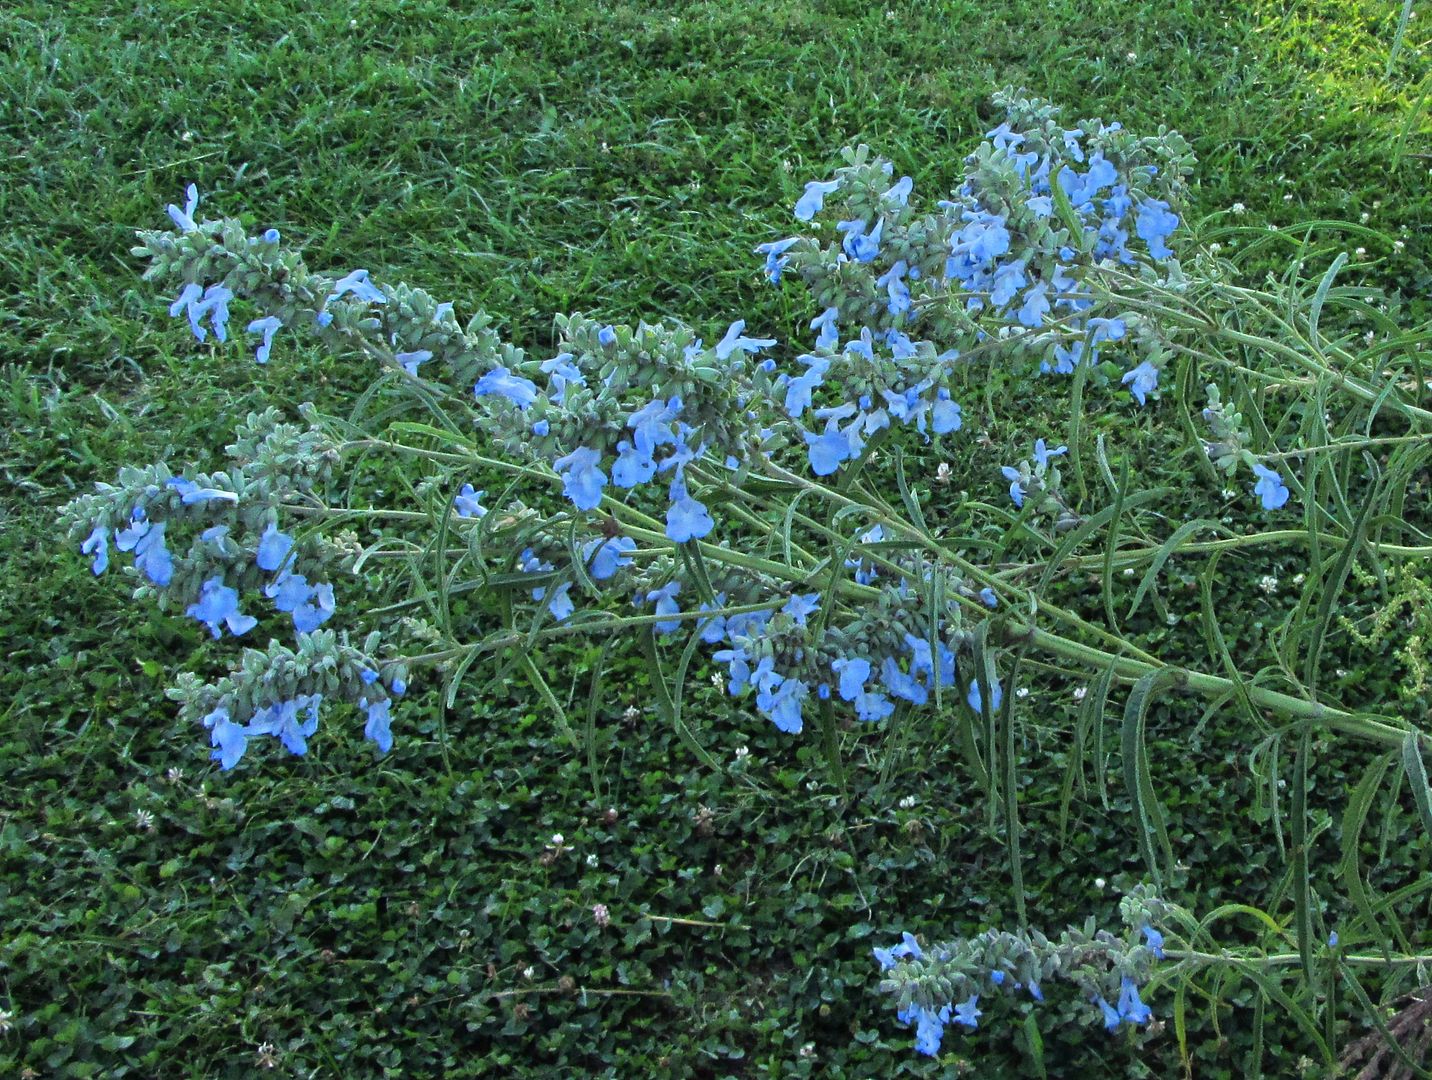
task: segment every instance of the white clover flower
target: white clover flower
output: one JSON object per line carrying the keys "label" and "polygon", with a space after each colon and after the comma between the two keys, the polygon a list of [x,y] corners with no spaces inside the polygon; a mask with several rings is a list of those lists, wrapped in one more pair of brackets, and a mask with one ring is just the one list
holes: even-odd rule
{"label": "white clover flower", "polygon": [[1364,224],[1369,223],[1371,214],[1365,211],[1360,215],[1360,222]]}
{"label": "white clover flower", "polygon": [[[592,915],[595,922],[599,928],[604,928],[608,926],[610,922],[610,915],[608,907],[602,903],[596,903],[592,909]],[[530,972],[531,968],[527,970]]]}
{"label": "white clover flower", "polygon": [[898,805],[900,809],[912,809],[917,803],[917,798],[913,795],[907,795],[899,800]]}
{"label": "white clover flower", "polygon": [[1266,594],[1270,595],[1276,592],[1279,585],[1279,581],[1277,577],[1270,575],[1265,575],[1259,579],[1259,588]]}
{"label": "white clover flower", "polygon": [[725,676],[719,671],[713,673],[711,677],[711,684],[719,691],[725,690]]}
{"label": "white clover flower", "polygon": [[1292,580],[1294,585],[1301,586],[1306,579],[1306,575],[1300,572],[1294,576]]}
{"label": "white clover flower", "polygon": [[152,813],[145,809],[138,809],[135,813],[135,822],[137,827],[142,830],[152,830],[154,826],[154,817]]}
{"label": "white clover flower", "polygon": [[599,864],[598,856],[594,853],[589,853],[586,857],[585,861],[587,868],[596,868]]}
{"label": "white clover flower", "polygon": [[1103,890],[1106,886],[1106,880],[1102,877],[1096,877],[1094,880],[1094,886],[1098,889]]}
{"label": "white clover flower", "polygon": [[0,1035],[8,1035],[13,1028],[14,1013],[10,1010],[0,1009]]}
{"label": "white clover flower", "polygon": [[1086,698],[1088,690],[1087,686],[1079,686],[1074,689],[1072,693],[1073,700],[1076,702],[1081,702]]}
{"label": "white clover flower", "polygon": [[1354,255],[1359,258],[1366,256],[1366,248],[1362,246],[1358,246],[1354,251]]}
{"label": "white clover flower", "polygon": [[748,757],[750,752],[748,746],[743,745],[737,748],[734,753],[735,759],[738,761],[742,761]]}
{"label": "white clover flower", "polygon": [[1030,691],[1028,687],[1020,687],[1016,689],[1015,694],[1016,698],[1023,699],[1029,697]]}
{"label": "white clover flower", "polygon": [[1231,212],[1236,215],[1243,215],[1246,211],[1246,206],[1241,202],[1234,202],[1231,207]]}
{"label": "white clover flower", "polygon": [[633,722],[640,717],[640,711],[633,705],[629,705],[623,713],[623,719],[628,722]]}
{"label": "white clover flower", "polygon": [[524,978],[530,981],[535,977],[535,967],[530,965],[525,967],[522,973]]}
{"label": "white clover flower", "polygon": [[171,767],[166,771],[166,779],[171,783],[177,783],[183,780],[184,776],[184,772],[181,768]]}
{"label": "white clover flower", "polygon": [[948,462],[940,462],[936,469],[935,481],[939,483],[946,484],[950,482],[952,470]]}
{"label": "white clover flower", "polygon": [[552,835],[550,842],[551,846],[560,848],[564,845],[565,841],[564,835],[560,833],[556,833]]}

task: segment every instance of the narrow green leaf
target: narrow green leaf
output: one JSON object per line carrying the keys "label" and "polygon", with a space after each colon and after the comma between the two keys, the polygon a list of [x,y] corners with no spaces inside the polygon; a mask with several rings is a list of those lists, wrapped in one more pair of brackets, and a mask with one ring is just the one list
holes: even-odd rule
{"label": "narrow green leaf", "polygon": [[1311,920],[1312,901],[1309,871],[1307,790],[1311,735],[1305,726],[1299,739],[1294,762],[1291,799],[1291,832],[1293,856],[1292,877],[1295,911],[1295,929],[1299,955],[1305,978],[1311,983],[1313,978],[1312,961],[1313,934]]}
{"label": "narrow green leaf", "polygon": [[[1134,686],[1125,709],[1121,733],[1121,741],[1125,781],[1136,815],[1138,843],[1155,883],[1162,886],[1164,878],[1163,869],[1172,870],[1174,859],[1162,808],[1157,799],[1149,773],[1146,742],[1146,715],[1153,695],[1159,690],[1178,681],[1177,673],[1169,669],[1163,669],[1144,676]],[[1164,857],[1162,868],[1153,845],[1155,838]]]}
{"label": "narrow green leaf", "polygon": [[1428,778],[1420,752],[1419,742],[1423,736],[1417,730],[1409,731],[1402,745],[1402,761],[1414,801],[1428,837],[1432,839],[1432,790],[1429,790]]}

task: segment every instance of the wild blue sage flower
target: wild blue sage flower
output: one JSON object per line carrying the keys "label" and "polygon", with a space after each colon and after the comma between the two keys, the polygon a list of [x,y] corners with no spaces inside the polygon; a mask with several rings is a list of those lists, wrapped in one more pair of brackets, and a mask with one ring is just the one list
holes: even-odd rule
{"label": "wild blue sage flower", "polygon": [[265,595],[274,600],[275,607],[279,610],[290,614],[296,630],[300,634],[313,632],[331,617],[336,608],[332,585],[328,583],[310,585],[303,574],[286,573],[264,587]]}
{"label": "wild blue sage flower", "polygon": [[1148,246],[1150,255],[1155,259],[1162,260],[1173,254],[1167,246],[1164,240],[1177,228],[1180,218],[1170,211],[1168,203],[1154,199],[1148,199],[1140,205],[1136,219],[1136,233]]}
{"label": "wild blue sage flower", "polygon": [[1253,494],[1261,498],[1262,508],[1270,510],[1281,508],[1287,503],[1290,493],[1279,473],[1260,464],[1255,463],[1252,467],[1255,474],[1258,478],[1253,489]]}
{"label": "wild blue sage flower", "polygon": [[262,238],[265,243],[271,245],[277,245],[281,239],[280,231],[276,228],[271,227],[262,234]]}
{"label": "wild blue sage flower", "polygon": [[1146,395],[1156,390],[1158,385],[1159,371],[1150,361],[1144,361],[1124,375],[1120,381],[1124,384],[1129,385],[1132,394],[1142,407],[1146,402]]}
{"label": "wild blue sage flower", "polygon": [[784,240],[764,243],[755,248],[756,253],[766,255],[765,273],[769,281],[773,284],[779,283],[783,269],[788,262],[788,258],[784,257],[786,251],[798,241],[800,237],[791,237]]}
{"label": "wild blue sage flower", "polygon": [[928,1009],[913,1003],[909,1008],[898,1014],[899,1019],[906,1023],[914,1022],[916,1026],[915,1048],[917,1052],[931,1056],[938,1055],[945,1025],[949,1022],[951,1011],[950,1006],[946,1005],[938,1010]]}
{"label": "wild blue sage flower", "polygon": [[210,731],[211,745],[215,748],[211,754],[211,758],[219,763],[221,768],[226,771],[232,769],[244,755],[247,747],[248,735],[243,727],[232,722],[227,708],[218,707],[203,718],[203,724]]}
{"label": "wild blue sage flower", "polygon": [[601,502],[603,489],[609,477],[599,468],[601,457],[600,451],[584,446],[578,448],[554,462],[554,468],[564,480],[564,493],[579,510],[594,510]]}
{"label": "wild blue sage flower", "polygon": [[207,332],[201,325],[202,310],[198,306],[204,291],[202,285],[191,282],[184,285],[168,309],[170,317],[177,317],[182,313],[186,313],[193,333],[198,341],[203,342],[207,337]]}
{"label": "wild blue sage flower", "polygon": [[714,348],[717,360],[726,360],[733,351],[738,349],[753,354],[776,344],[776,339],[749,338],[742,335],[745,325],[745,320],[737,320],[731,324],[722,339]]}
{"label": "wild blue sage flower", "polygon": [[[273,704],[256,712],[245,731],[246,735],[271,734],[278,738],[289,752],[299,757],[306,754],[308,738],[314,734],[318,725],[318,711],[323,695],[313,694]],[[307,709],[307,718],[300,722],[298,715],[300,709]]]}
{"label": "wild blue sage flower", "polygon": [[1020,471],[1012,467],[1004,466],[1001,470],[1002,476],[1011,481],[1009,492],[1011,498],[1017,508],[1023,508],[1025,492]]}
{"label": "wild blue sage flower", "polygon": [[327,297],[327,302],[332,302],[349,294],[362,301],[379,304],[386,304],[387,296],[369,280],[369,272],[365,269],[357,269],[334,283],[333,290]]}
{"label": "wild blue sage flower", "polygon": [[278,316],[268,316],[250,322],[247,327],[247,333],[262,333],[262,343],[256,348],[255,359],[258,364],[266,364],[270,358],[272,343],[277,330],[283,326]]}
{"label": "wild blue sage flower", "polygon": [[292,537],[278,529],[275,523],[270,522],[261,536],[256,551],[256,563],[260,569],[269,572],[277,571],[283,564],[295,544]]}
{"label": "wild blue sage flower", "polygon": [[485,494],[485,490],[475,490],[469,482],[463,486],[454,498],[454,513],[461,518],[483,517],[488,512],[480,503],[480,499]]}
{"label": "wild blue sage flower", "polygon": [[951,400],[949,391],[942,386],[937,392],[936,399],[930,409],[931,427],[935,434],[941,435],[960,430],[962,426],[962,411],[959,404]]}
{"label": "wild blue sage flower", "polygon": [[595,581],[607,580],[615,575],[619,569],[629,565],[633,562],[631,554],[636,548],[636,542],[629,537],[620,536],[598,541],[589,541],[584,550],[584,558],[590,559],[590,574]]}
{"label": "wild blue sage flower", "polygon": [[394,359],[411,375],[417,377],[419,365],[432,359],[433,355],[431,350],[422,349],[422,350],[399,352],[395,354]]}
{"label": "wild blue sage flower", "polygon": [[1063,445],[1053,449],[1048,449],[1043,438],[1038,438],[1034,445],[1034,458],[1039,465],[1047,467],[1051,457],[1059,456],[1067,453],[1068,447]]}
{"label": "wild blue sage flower", "polygon": [[[967,703],[973,712],[981,713],[983,704],[979,680],[971,680],[967,694]],[[991,712],[999,711],[1002,704],[1002,688],[997,679],[993,684],[993,691],[991,697]]]}
{"label": "wild blue sage flower", "polygon": [[839,188],[840,182],[836,180],[827,182],[813,181],[807,183],[803,194],[794,206],[794,215],[798,220],[809,221],[822,210],[825,196],[834,192]]}
{"label": "wild blue sage flower", "polygon": [[1121,990],[1116,1008],[1110,1005],[1102,996],[1096,997],[1095,1002],[1099,1005],[1104,1021],[1106,1029],[1110,1031],[1116,1030],[1125,1022],[1135,1025],[1146,1023],[1152,1018],[1151,1009],[1140,1000],[1137,986],[1129,977],[1124,976],[1121,981]]}
{"label": "wild blue sage flower", "polygon": [[230,315],[228,308],[229,301],[233,299],[234,293],[225,286],[215,283],[206,289],[201,300],[189,305],[189,314],[192,327],[197,316],[207,313],[210,319],[210,324],[217,340],[221,343],[227,342],[227,325]]}
{"label": "wild blue sage flower", "polygon": [[979,591],[979,597],[986,606],[992,609],[998,607],[998,597],[994,589],[986,587]]}
{"label": "wild blue sage flower", "polygon": [[598,341],[604,347],[610,348],[616,344],[617,340],[617,336],[614,327],[609,324],[600,329],[598,333]]}
{"label": "wild blue sage flower", "polygon": [[715,526],[706,506],[688,494],[684,480],[678,476],[670,485],[669,494],[671,501],[666,517],[668,538],[677,543],[682,543],[707,536]]}
{"label": "wild blue sage flower", "polygon": [[1164,952],[1163,948],[1164,938],[1162,934],[1151,926],[1145,924],[1141,929],[1147,945],[1157,959],[1164,959]]}
{"label": "wild blue sage flower", "polygon": [[[675,598],[681,592],[681,581],[673,580],[666,585],[648,592],[645,598],[645,603],[655,603],[655,614],[664,616],[679,614],[681,609]],[[655,632],[663,634],[675,632],[681,625],[680,620],[669,619],[653,624]]]}
{"label": "wild blue sage flower", "polygon": [[204,582],[201,591],[200,599],[186,608],[186,614],[207,626],[215,640],[222,636],[221,624],[227,627],[233,636],[240,636],[257,625],[257,619],[239,611],[239,595],[236,590],[225,585],[221,577],[215,575]]}
{"label": "wild blue sage flower", "polygon": [[838,471],[841,463],[852,456],[849,440],[839,427],[837,420],[833,417],[828,420],[823,434],[817,436],[809,432],[803,434],[808,446],[808,455],[812,470],[817,476],[828,476]]}
{"label": "wild blue sage flower", "polygon": [[553,588],[547,598],[548,611],[560,622],[565,621],[574,611],[575,606],[570,596],[571,582],[562,582]]}
{"label": "wild blue sage flower", "polygon": [[475,385],[474,390],[475,396],[480,397],[496,394],[511,401],[524,411],[536,400],[538,393],[536,385],[526,378],[510,373],[506,367],[499,365],[481,377]]}
{"label": "wild blue sage flower", "polygon": [[371,702],[365,698],[359,700],[359,707],[366,711],[366,719],[364,731],[365,738],[375,742],[380,752],[387,753],[392,747],[392,737],[390,728],[391,718],[390,714],[391,702],[387,699]]}
{"label": "wild blue sage flower", "polygon": [[969,998],[955,1006],[954,1013],[954,1020],[972,1030],[978,1026],[978,1020],[983,1014],[978,1008],[978,994],[972,994]]}
{"label": "wild blue sage flower", "polygon": [[815,345],[819,349],[833,349],[839,342],[838,323],[839,309],[835,307],[828,307],[821,314],[811,321],[810,329],[820,331]]}
{"label": "wild blue sage flower", "polygon": [[224,501],[237,503],[238,497],[236,492],[209,487],[201,487],[195,482],[182,477],[175,477],[167,480],[167,486],[179,492],[184,505],[193,505],[213,501]]}
{"label": "wild blue sage flower", "polygon": [[134,553],[135,566],[145,574],[154,585],[167,587],[172,579],[173,567],[172,558],[165,543],[166,522],[151,523],[142,509],[137,507],[132,513],[130,526],[115,534],[115,546],[121,551]]}
{"label": "wild blue sage flower", "polygon": [[93,554],[92,573],[97,576],[105,572],[109,564],[109,529],[103,526],[96,525],[91,533],[81,546],[82,553],[88,555]]}
{"label": "wild blue sage flower", "polygon": [[906,206],[913,189],[913,181],[911,177],[906,176],[881,194],[881,199],[892,202],[900,206]]}
{"label": "wild blue sage flower", "polygon": [[198,227],[192,216],[196,209],[199,202],[199,193],[196,185],[192,183],[186,187],[186,203],[182,210],[173,204],[169,204],[166,209],[169,216],[178,229],[186,233],[197,231]]}

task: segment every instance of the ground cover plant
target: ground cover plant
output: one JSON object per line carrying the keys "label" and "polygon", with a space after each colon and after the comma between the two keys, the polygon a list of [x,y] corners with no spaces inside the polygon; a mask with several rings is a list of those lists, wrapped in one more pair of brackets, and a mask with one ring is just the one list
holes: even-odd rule
{"label": "ground cover plant", "polygon": [[[1137,25],[1140,38],[1108,43],[1111,19],[1002,11],[976,94],[935,60],[953,32],[946,9],[735,13],[693,8],[673,23],[625,9],[493,13],[486,20],[396,8],[389,21],[346,12],[295,46],[275,23],[223,15],[219,38],[164,6],[83,24],[8,15],[14,216],[37,223],[4,264],[16,300],[7,447],[6,1051],[18,1072],[1326,1073],[1345,1056],[1353,1067],[1378,1052],[1355,1041],[1421,979],[1427,844],[1419,823],[1425,293],[1417,79],[1426,77],[1414,31],[1393,65],[1398,79],[1338,82],[1389,42],[1397,13],[1352,9],[1266,23],[1164,10]],[[997,224],[969,203],[977,261],[948,270],[910,225],[934,210],[1010,102],[985,100],[1009,77],[1066,105],[1063,120],[1101,113],[1146,134],[1174,121],[1194,142],[1087,133],[1131,196],[1120,223],[1044,265],[1030,261],[1001,322],[1044,325],[1032,292],[1043,282],[1066,339],[1010,344],[995,316],[995,282],[973,279],[1058,227],[1072,240],[1105,211],[1050,183],[1047,210]],[[343,675],[262,699],[216,684],[237,651],[231,637],[297,632]],[[806,625],[829,630],[844,592],[899,652],[880,690],[865,647],[824,656],[828,698],[820,707]],[[652,391],[640,352],[688,382],[608,446],[577,384]],[[169,145],[199,144],[161,183],[144,172],[155,95],[90,78],[99,56],[171,88]],[[597,583],[647,576],[616,645],[565,632],[598,606]],[[71,504],[74,548],[55,534],[59,505],[123,461],[166,460],[171,472],[121,476],[124,496]],[[768,446],[724,401],[759,394],[811,435]],[[545,496],[474,444],[469,421],[444,427],[434,369]],[[167,615],[92,584],[91,568],[136,556]],[[1018,143],[994,137],[969,198],[1022,188]],[[584,516],[602,490],[668,465],[636,512]],[[1224,71],[1226,96],[1199,111],[1167,101],[1163,81]],[[698,635],[650,642],[668,621],[715,632],[696,602],[724,603],[728,656],[714,658]],[[146,236],[154,285],[123,255],[164,202],[177,198],[169,236]],[[718,472],[728,449],[756,472],[767,459],[760,501],[746,504]],[[252,321],[259,368],[240,345],[197,353],[188,327],[235,336]],[[366,608],[402,646],[325,634]],[[396,277],[500,318],[465,327]],[[173,669],[200,671],[178,722],[161,696]],[[749,250],[830,212],[830,225],[752,262]],[[113,178],[126,198],[98,225],[86,185]],[[477,148],[463,110],[525,134]],[[866,378],[898,398],[802,401]],[[991,309],[967,319],[933,280],[952,279]],[[302,75],[258,56],[254,41],[315,61]],[[1093,273],[1092,263],[1129,242],[1137,254],[1120,274]],[[1274,118],[1312,133],[1308,155],[1276,141]],[[866,141],[897,160],[842,161],[836,145]],[[551,74],[579,53],[600,73],[580,85]],[[504,652],[454,629],[506,622]],[[731,622],[767,609],[774,587],[783,613],[743,634]],[[1278,230],[1278,220],[1352,218],[1335,230]],[[1077,977],[1036,1010],[1028,999],[1057,972]],[[1080,41],[1098,42],[1074,74],[1050,74]],[[335,533],[313,530],[328,506],[355,505]],[[848,65],[793,63],[837,42]],[[1268,184],[1270,164],[1297,161],[1288,191]],[[1095,921],[1047,949],[1036,931]],[[882,436],[877,403],[915,430]],[[945,536],[973,546],[951,576]],[[1229,132],[1257,131],[1250,163]]]}

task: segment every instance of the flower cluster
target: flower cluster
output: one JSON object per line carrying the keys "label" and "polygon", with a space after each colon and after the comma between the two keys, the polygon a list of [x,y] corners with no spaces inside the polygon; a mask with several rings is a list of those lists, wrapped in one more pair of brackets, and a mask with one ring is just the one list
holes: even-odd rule
{"label": "flower cluster", "polygon": [[938,1054],[945,1029],[951,1022],[973,1031],[984,1014],[979,1008],[980,998],[1023,991],[1036,1002],[1045,1001],[1045,987],[1053,982],[1072,983],[1109,1031],[1149,1023],[1153,1013],[1139,996],[1156,963],[1164,958],[1164,935],[1157,927],[1169,917],[1170,907],[1141,885],[1123,899],[1119,908],[1126,932],[1120,935],[1097,929],[1091,920],[1081,928],[1069,928],[1055,941],[1035,930],[1016,932],[991,930],[977,936],[924,947],[907,931],[895,946],[872,950],[883,976],[880,989],[897,997],[899,1022],[916,1027],[915,1050],[931,1056]]}
{"label": "flower cluster", "polygon": [[1212,441],[1204,441],[1205,451],[1216,467],[1231,476],[1241,463],[1249,466],[1256,479],[1252,492],[1265,510],[1279,509],[1287,503],[1290,494],[1279,472],[1260,463],[1246,446],[1251,440],[1242,414],[1223,402],[1218,388],[1214,383],[1206,387],[1209,403],[1202,413],[1213,437]]}

